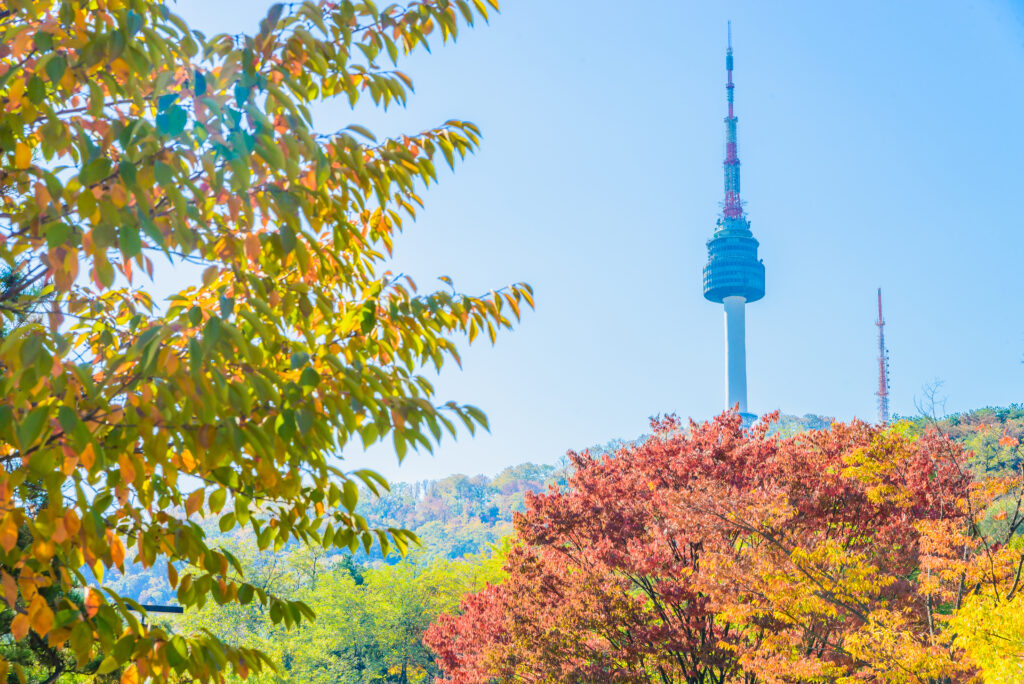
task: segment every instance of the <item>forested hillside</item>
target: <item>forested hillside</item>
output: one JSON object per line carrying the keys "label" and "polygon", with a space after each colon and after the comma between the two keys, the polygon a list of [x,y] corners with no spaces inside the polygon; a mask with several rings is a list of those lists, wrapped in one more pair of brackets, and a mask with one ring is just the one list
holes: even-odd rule
{"label": "forested hillside", "polygon": [[[365,491],[361,495],[358,510],[371,527],[395,527],[415,532],[423,544],[417,555],[421,560],[452,559],[486,553],[490,547],[511,533],[513,512],[523,510],[526,491],[543,491],[550,485],[565,486],[568,465],[555,466],[524,463],[504,470],[494,477],[458,474],[435,480],[393,484],[390,490],[378,498]],[[1008,407],[989,407],[951,415],[935,422],[921,417],[899,418],[917,432],[932,424],[973,451],[972,467],[977,475],[996,474],[1013,468],[1017,462],[1015,440],[1024,437],[1024,405],[1015,404]],[[147,572],[137,565],[128,565],[126,575],[113,581],[123,595],[148,603],[172,603],[174,596],[161,572]],[[810,430],[827,429],[833,418],[809,413],[801,416],[782,414],[770,431],[784,437]],[[358,566],[376,562],[397,563],[401,559],[396,553],[383,558],[376,546],[369,554],[360,551],[349,562]],[[591,453],[610,453],[637,440],[618,440],[588,448]],[[246,545],[253,541],[244,534],[230,536],[232,544]],[[214,523],[202,523],[213,537],[221,536]],[[348,552],[336,551],[331,556],[348,556]]]}
{"label": "forested hillside", "polygon": [[[423,562],[482,554],[512,531],[511,523],[514,512],[523,510],[525,493],[565,484],[565,469],[554,466],[526,463],[506,469],[493,478],[458,474],[437,480],[393,484],[390,490],[377,497],[366,491],[361,492],[357,512],[365,517],[370,527],[393,527],[411,530],[419,536],[423,545],[416,555]],[[174,595],[162,571],[146,570],[137,564],[126,564],[126,574],[111,581],[121,595],[146,603],[175,603]],[[251,530],[237,531],[227,535],[220,534],[215,519],[200,522],[208,535],[229,545],[240,557],[258,565],[264,562],[255,551],[255,540]],[[361,550],[352,556],[346,551],[336,550],[319,561],[323,566],[339,562],[357,566],[381,562],[398,563],[401,557],[395,553],[383,558],[377,546],[368,553]],[[282,551],[286,556],[294,550],[290,547]]]}
{"label": "forested hillside", "polygon": [[[250,581],[270,592],[310,603],[319,615],[317,623],[294,632],[270,621],[257,603],[225,608],[212,603],[177,620],[186,630],[209,629],[228,642],[264,650],[285,666],[288,681],[317,682],[354,681],[426,681],[440,673],[433,653],[423,645],[423,632],[439,615],[456,611],[462,597],[500,579],[514,513],[523,511],[526,492],[539,492],[553,485],[563,490],[571,473],[566,460],[560,466],[524,464],[506,469],[494,477],[454,475],[442,479],[395,484],[378,498],[362,492],[358,510],[372,527],[404,527],[418,534],[423,544],[404,563],[397,554],[331,552],[289,545],[275,553],[259,552],[252,532],[221,535],[213,521],[203,521],[203,528],[238,557]],[[949,416],[938,421],[921,418],[899,419],[912,436],[932,425],[975,452],[970,462],[975,474],[982,477],[1006,472],[1017,464],[1019,439],[1024,438],[1024,407],[1017,405],[1004,408],[986,408]],[[176,603],[175,594],[158,575],[132,565],[125,576],[114,581],[118,591],[146,603]],[[828,417],[810,414],[802,416],[782,415],[770,432],[785,437],[810,430],[825,430],[834,422]],[[619,440],[587,449],[594,454],[609,454],[644,439]]]}

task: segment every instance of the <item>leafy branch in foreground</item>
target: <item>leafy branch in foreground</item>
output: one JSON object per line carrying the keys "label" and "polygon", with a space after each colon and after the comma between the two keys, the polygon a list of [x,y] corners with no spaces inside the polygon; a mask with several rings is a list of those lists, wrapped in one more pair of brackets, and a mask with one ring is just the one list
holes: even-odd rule
{"label": "leafy branch in foreground", "polygon": [[[373,471],[344,472],[331,459],[354,438],[366,445],[389,438],[401,458],[410,446],[430,448],[446,433],[487,423],[479,409],[450,402],[439,406],[421,368],[459,359],[453,337],[509,329],[533,294],[523,283],[475,297],[448,290],[420,294],[411,280],[382,270],[396,233],[422,203],[416,189],[435,181],[438,156],[449,166],[476,148],[480,133],[472,123],[453,120],[413,135],[379,141],[357,124],[328,134],[315,130],[308,104],[341,96],[353,105],[367,95],[381,107],[406,101],[412,81],[396,68],[401,59],[438,33],[445,42],[489,10],[481,1],[425,0],[378,11],[371,3],[307,2],[272,6],[255,35],[202,36],[158,1],[8,0],[0,21],[0,260],[20,273],[18,286],[37,289],[41,297],[0,300],[0,315],[9,329],[0,347],[0,557],[4,601],[17,613],[9,627],[16,641],[35,636],[54,646],[69,644],[83,673],[121,673],[122,680],[220,679],[228,666],[242,675],[270,664],[259,651],[227,646],[209,634],[178,635],[142,623],[117,594],[103,587],[105,570],[122,567],[130,553],[145,566],[163,565],[184,606],[259,601],[273,619],[289,626],[314,616],[307,604],[279,598],[245,581],[235,556],[209,541],[191,515],[220,516],[220,529],[249,526],[263,549],[296,540],[328,547],[407,547],[413,538],[405,531],[371,529],[355,511],[359,481],[372,489],[387,486]],[[198,285],[180,291],[161,309],[135,283],[159,255],[208,265]],[[95,578],[96,584],[79,605],[66,596]],[[31,493],[45,489],[45,507],[28,511]]]}

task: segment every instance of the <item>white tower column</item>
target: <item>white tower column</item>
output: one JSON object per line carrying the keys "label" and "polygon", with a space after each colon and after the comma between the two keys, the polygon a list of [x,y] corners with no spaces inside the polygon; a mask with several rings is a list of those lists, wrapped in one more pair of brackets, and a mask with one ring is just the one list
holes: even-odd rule
{"label": "white tower column", "polygon": [[738,404],[740,413],[747,413],[747,396],[745,342],[745,298],[741,296],[728,296],[723,298],[725,317],[726,359],[726,386],[727,408],[731,409]]}

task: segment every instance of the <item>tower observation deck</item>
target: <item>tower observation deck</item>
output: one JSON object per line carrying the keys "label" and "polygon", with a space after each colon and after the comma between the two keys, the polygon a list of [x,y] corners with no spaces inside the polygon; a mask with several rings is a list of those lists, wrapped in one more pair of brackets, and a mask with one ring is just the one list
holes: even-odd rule
{"label": "tower observation deck", "polygon": [[722,214],[718,219],[714,235],[707,243],[708,261],[703,270],[703,290],[705,298],[713,302],[723,304],[725,316],[726,356],[726,388],[727,408],[737,407],[748,421],[754,418],[747,411],[746,366],[745,349],[745,305],[763,298],[765,291],[765,268],[757,255],[758,241],[754,238],[740,198],[740,165],[737,146],[737,118],[734,112],[733,58],[730,25],[726,58],[728,115],[725,119],[726,129],[726,151],[724,165],[724,187],[725,195]]}

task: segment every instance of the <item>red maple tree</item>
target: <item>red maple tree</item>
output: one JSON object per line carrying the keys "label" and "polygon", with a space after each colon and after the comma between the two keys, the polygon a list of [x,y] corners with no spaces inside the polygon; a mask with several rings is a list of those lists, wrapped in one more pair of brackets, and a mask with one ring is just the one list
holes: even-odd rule
{"label": "red maple tree", "polygon": [[464,600],[461,614],[439,618],[425,636],[449,682],[526,681],[623,681],[696,683],[830,681],[854,675],[881,681],[957,681],[971,670],[937,625],[937,608],[919,587],[921,521],[943,520],[955,526],[964,515],[957,505],[971,486],[960,447],[931,434],[915,440],[897,431],[855,422],[784,439],[768,435],[772,415],[745,431],[737,414],[727,413],[708,423],[683,426],[673,417],[653,421],[651,438],[611,455],[569,454],[576,469],[567,488],[527,497],[527,511],[515,519],[517,542],[506,561],[507,580]]}

